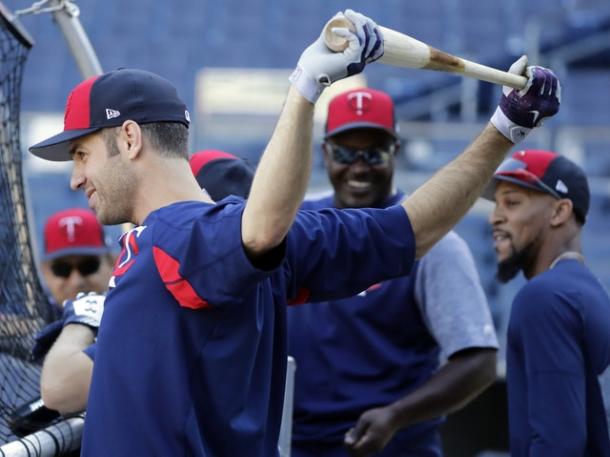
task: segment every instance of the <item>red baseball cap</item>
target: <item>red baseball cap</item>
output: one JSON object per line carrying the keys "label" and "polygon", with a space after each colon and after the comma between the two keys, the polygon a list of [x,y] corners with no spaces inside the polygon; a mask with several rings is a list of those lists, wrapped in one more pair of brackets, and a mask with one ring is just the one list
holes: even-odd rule
{"label": "red baseball cap", "polygon": [[72,160],[69,151],[69,142],[105,128],[120,126],[127,120],[132,120],[141,124],[160,122],[172,122],[183,123],[188,129],[190,117],[185,105],[180,99],[174,86],[168,81],[155,74],[146,71],[130,69],[119,69],[89,79],[79,84],[72,90],[67,99],[64,118],[64,131],[28,148],[32,154],[51,161],[63,161]]}
{"label": "red baseball cap", "polygon": [[357,128],[373,128],[383,130],[397,139],[397,129],[394,110],[394,104],[390,96],[386,93],[378,90],[366,88],[355,88],[342,93],[334,97],[330,102],[328,108],[328,113],[325,130],[325,139],[342,132]]}
{"label": "red baseball cap", "polygon": [[587,178],[583,170],[575,163],[563,156],[551,151],[530,149],[517,151],[504,161],[496,171],[492,180],[483,193],[483,197],[493,201],[495,191],[498,181],[507,181],[520,186],[547,193],[558,199],[566,198],[571,200],[575,214],[584,225],[590,204],[590,192]]}
{"label": "red baseball cap", "polygon": [[101,255],[106,253],[110,250],[105,241],[103,228],[92,211],[80,208],[70,208],[55,213],[47,219],[44,229],[44,255],[43,260],[50,260],[69,255]]}
{"label": "red baseball cap", "polygon": [[254,173],[243,160],[229,153],[222,151],[209,149],[197,152],[192,155],[189,161],[192,171],[200,186],[206,190],[214,201],[219,201],[229,195],[236,195],[245,198],[248,196],[253,179]]}

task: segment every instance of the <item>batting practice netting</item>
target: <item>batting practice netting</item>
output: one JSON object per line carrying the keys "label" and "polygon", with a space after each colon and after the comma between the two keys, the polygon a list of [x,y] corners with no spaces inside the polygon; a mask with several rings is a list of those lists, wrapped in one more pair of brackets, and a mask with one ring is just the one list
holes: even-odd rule
{"label": "batting practice netting", "polygon": [[39,396],[39,366],[29,362],[29,354],[33,344],[33,334],[51,319],[50,310],[37,276],[30,243],[23,189],[20,141],[20,93],[23,68],[32,43],[27,34],[6,8],[0,2],[0,226],[0,445],[16,439],[8,424],[15,409]]}

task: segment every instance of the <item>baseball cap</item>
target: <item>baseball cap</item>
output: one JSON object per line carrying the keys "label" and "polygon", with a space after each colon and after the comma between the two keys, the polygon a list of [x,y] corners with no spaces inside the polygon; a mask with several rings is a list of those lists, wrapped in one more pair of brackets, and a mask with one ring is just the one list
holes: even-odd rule
{"label": "baseball cap", "polygon": [[70,208],[55,213],[47,219],[44,229],[44,253],[43,260],[50,260],[69,255],[101,255],[111,251],[105,242],[103,228],[92,211],[80,208]]}
{"label": "baseball cap", "polygon": [[483,193],[483,197],[493,201],[495,189],[499,181],[507,181],[520,186],[547,193],[559,199],[567,198],[572,201],[575,214],[580,221],[584,224],[589,209],[590,195],[588,180],[583,170],[575,163],[563,156],[551,151],[530,149],[518,151],[514,153],[500,165],[496,171],[492,180]]}
{"label": "baseball cap", "polygon": [[383,130],[397,139],[397,129],[394,110],[394,104],[390,96],[384,92],[378,90],[366,88],[355,88],[342,93],[334,97],[330,102],[328,108],[328,114],[325,129],[325,138],[356,128],[374,128]]}
{"label": "baseball cap", "polygon": [[192,171],[200,186],[206,190],[214,201],[219,201],[229,195],[236,195],[244,198],[248,197],[254,174],[245,162],[232,154],[222,151],[209,149],[200,151],[193,154],[189,161]]}
{"label": "baseball cap", "polygon": [[131,69],[119,69],[89,79],[77,85],[70,93],[67,99],[64,117],[64,131],[30,147],[30,152],[39,157],[53,161],[64,161],[71,160],[68,142],[106,128],[120,126],[127,120],[132,120],[141,124],[159,122],[177,122],[189,127],[190,117],[185,105],[178,96],[175,88],[170,82],[151,72]]}

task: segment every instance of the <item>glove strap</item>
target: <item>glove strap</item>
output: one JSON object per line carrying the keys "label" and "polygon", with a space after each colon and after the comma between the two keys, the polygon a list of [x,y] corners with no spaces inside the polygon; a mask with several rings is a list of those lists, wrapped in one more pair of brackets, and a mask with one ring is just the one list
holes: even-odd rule
{"label": "glove strap", "polygon": [[508,118],[498,105],[490,121],[494,127],[508,139],[515,144],[516,144],[523,140],[529,133],[533,129],[525,127],[516,124]]}
{"label": "glove strap", "polygon": [[289,78],[289,80],[293,86],[297,89],[302,96],[312,103],[315,103],[321,94],[325,87],[326,86],[322,84],[305,72],[303,68],[297,65],[297,66]]}

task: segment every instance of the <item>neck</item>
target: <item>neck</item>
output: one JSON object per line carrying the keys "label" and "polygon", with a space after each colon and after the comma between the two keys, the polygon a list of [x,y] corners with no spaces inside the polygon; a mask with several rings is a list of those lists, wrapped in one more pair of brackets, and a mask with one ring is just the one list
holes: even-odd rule
{"label": "neck", "polygon": [[212,203],[211,199],[201,189],[192,173],[188,161],[181,159],[169,159],[157,158],[155,162],[145,168],[141,181],[141,185],[138,190],[135,208],[134,223],[140,225],[151,212],[174,203],[185,201],[199,201]]}
{"label": "neck", "polygon": [[553,242],[554,240],[550,242],[540,250],[531,269],[524,271],[526,279],[529,279],[551,268],[559,260],[563,258],[576,258],[583,259],[579,234],[577,233],[562,242]]}

